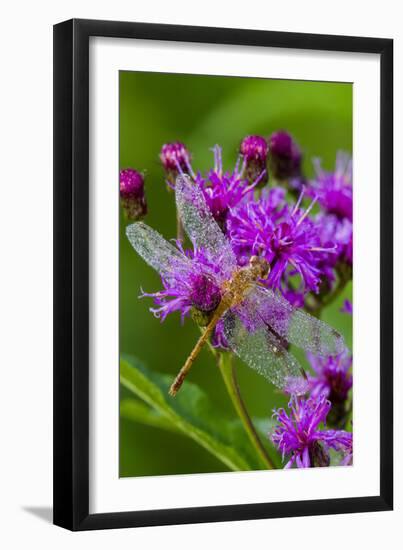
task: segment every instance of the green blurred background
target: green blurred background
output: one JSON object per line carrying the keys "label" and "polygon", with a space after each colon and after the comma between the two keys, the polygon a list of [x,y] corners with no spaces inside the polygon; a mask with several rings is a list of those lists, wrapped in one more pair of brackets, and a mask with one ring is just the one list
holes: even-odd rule
{"label": "green blurred background", "polygon": [[[302,148],[304,155],[304,171],[309,176],[313,175],[311,157],[322,157],[325,169],[333,169],[337,150],[352,152],[352,84],[150,73],[120,72],[120,168],[132,167],[145,173],[149,212],[145,221],[169,239],[175,236],[176,227],[173,195],[167,192],[163,173],[158,157],[162,144],[178,140],[184,142],[192,152],[194,169],[206,170],[214,164],[210,148],[217,143],[223,147],[224,168],[233,169],[240,141],[247,133],[267,136],[278,128],[290,131]],[[121,212],[120,235],[120,350],[138,357],[151,369],[176,375],[200,334],[190,319],[181,327],[178,315],[170,316],[162,325],[149,311],[151,300],[139,300],[140,286],[150,293],[162,287],[158,275],[139,258],[125,237],[125,223]],[[183,436],[146,426],[120,418],[120,477],[226,471],[226,467],[191,440]],[[238,373],[242,393],[251,414],[261,417],[271,417],[273,407],[285,405],[286,401],[266,380],[239,362]],[[208,351],[204,351],[192,369],[190,379],[207,392],[221,415],[235,416],[218,370]],[[344,294],[323,313],[323,319],[341,332],[350,348],[352,344],[352,322],[350,316],[338,312],[345,298],[351,299],[352,288],[350,284]],[[126,396],[126,390],[121,388],[121,398]]]}

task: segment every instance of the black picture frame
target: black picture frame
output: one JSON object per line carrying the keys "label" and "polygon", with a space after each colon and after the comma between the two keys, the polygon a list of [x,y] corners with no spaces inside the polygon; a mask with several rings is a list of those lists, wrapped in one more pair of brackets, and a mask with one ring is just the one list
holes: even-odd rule
{"label": "black picture frame", "polygon": [[[393,504],[393,43],[392,39],[320,35],[280,32],[72,19],[54,26],[54,524],[72,530],[83,530],[299,516],[392,510]],[[380,394],[380,493],[372,496],[338,499],[231,505],[205,507],[93,514],[89,512],[89,215],[89,40],[92,36],[203,43],[368,53],[381,54],[380,186],[381,235]]]}

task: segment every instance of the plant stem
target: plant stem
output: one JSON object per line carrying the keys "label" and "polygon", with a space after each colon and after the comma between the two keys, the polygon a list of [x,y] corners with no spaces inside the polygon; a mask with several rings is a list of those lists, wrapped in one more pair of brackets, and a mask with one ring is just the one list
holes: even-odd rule
{"label": "plant stem", "polygon": [[274,469],[275,466],[262,443],[249,415],[241,395],[237,379],[235,367],[234,367],[231,354],[223,352],[219,354],[219,366],[225,385],[234,407],[252,443],[267,469]]}

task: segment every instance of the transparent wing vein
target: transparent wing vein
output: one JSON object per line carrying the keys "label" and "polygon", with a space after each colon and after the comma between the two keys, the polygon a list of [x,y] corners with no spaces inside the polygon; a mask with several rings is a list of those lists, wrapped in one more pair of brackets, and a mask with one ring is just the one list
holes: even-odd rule
{"label": "transparent wing vein", "polygon": [[307,390],[307,384],[303,370],[296,358],[283,347],[282,343],[268,328],[264,323],[260,322],[259,325],[251,326],[249,322],[241,320],[246,312],[240,307],[237,312],[230,310],[224,315],[224,334],[232,350],[251,368],[262,375],[277,387],[290,393],[297,394],[304,394]]}
{"label": "transparent wing vein", "polygon": [[175,188],[177,209],[185,230],[189,237],[195,247],[204,249],[211,259],[219,264],[224,272],[231,274],[236,265],[236,259],[231,246],[213,217],[207,205],[201,190],[189,177],[182,175],[177,178]]}
{"label": "transparent wing vein", "polygon": [[305,312],[290,305],[286,299],[270,290],[256,285],[248,299],[250,316],[255,319],[260,318],[273,329],[279,337],[296,346],[319,356],[330,356],[339,354],[347,348],[341,334],[325,323]]}
{"label": "transparent wing vein", "polygon": [[146,262],[163,276],[167,276],[182,265],[184,269],[189,265],[190,261],[185,257],[171,244],[167,241],[156,231],[142,222],[137,222],[127,227],[126,232],[128,238],[131,244],[136,251]]}

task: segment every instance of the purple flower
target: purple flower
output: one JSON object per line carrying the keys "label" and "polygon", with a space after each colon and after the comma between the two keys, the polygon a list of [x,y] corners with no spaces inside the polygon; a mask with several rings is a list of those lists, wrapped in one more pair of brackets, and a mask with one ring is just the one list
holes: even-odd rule
{"label": "purple flower", "polygon": [[315,217],[315,221],[318,227],[318,231],[320,236],[321,246],[326,248],[330,242],[335,246],[335,250],[330,254],[326,254],[322,256],[323,266],[323,270],[326,271],[329,282],[331,283],[335,280],[333,269],[341,262],[351,266],[352,264],[352,252],[353,226],[351,221],[347,218],[339,219],[335,214],[328,214],[321,212]]}
{"label": "purple flower", "polygon": [[257,178],[251,183],[244,177],[246,166],[246,159],[241,163],[239,158],[232,172],[223,172],[222,159],[222,150],[217,144],[213,149],[214,157],[214,168],[204,177],[199,173],[192,176],[195,182],[202,190],[208,206],[214,218],[222,228],[230,210],[243,201],[243,200],[259,183],[265,175],[264,169]]}
{"label": "purple flower", "polygon": [[[214,155],[214,167],[204,177],[201,172],[195,173],[190,163],[190,157],[186,156],[184,161],[185,167],[177,161],[176,164],[177,172],[175,172],[175,179],[178,173],[185,173],[189,175],[197,186],[199,186],[202,191],[207,204],[214,218],[221,227],[223,227],[230,209],[242,202],[247,195],[251,193],[256,186],[265,178],[266,170],[261,171],[254,181],[250,182],[245,176],[247,163],[245,157],[243,160],[239,157],[232,172],[227,171],[223,171],[221,146],[215,145],[212,150]],[[174,181],[169,180],[168,184],[172,189],[174,186]]]}
{"label": "purple flower", "polygon": [[169,188],[174,185],[176,178],[180,172],[189,173],[191,172],[190,164],[191,160],[191,156],[188,150],[184,144],[178,141],[176,142],[168,143],[163,145],[160,154],[160,159],[168,178]]}
{"label": "purple flower", "polygon": [[316,174],[315,178],[311,183],[311,194],[318,197],[318,202],[327,214],[331,214],[335,216],[340,220],[346,219],[352,222],[353,211],[352,196],[352,161],[350,156],[346,153],[338,151],[336,159],[335,172],[327,172],[323,170],[319,159],[314,159],[314,165]]}
{"label": "purple flower", "polygon": [[177,269],[175,269],[175,259],[173,259],[173,269],[170,274],[162,278],[163,290],[153,293],[142,293],[141,297],[153,297],[156,307],[149,310],[163,322],[169,314],[179,310],[182,320],[191,313],[193,308],[202,314],[211,314],[221,301],[221,286],[226,276],[220,271],[220,265],[211,261],[202,249],[184,251],[180,242],[176,242],[181,255],[188,261],[177,260]]}
{"label": "purple flower", "polygon": [[281,408],[273,412],[278,424],[271,435],[271,439],[282,454],[283,458],[287,456],[288,460],[285,466],[286,470],[295,464],[299,468],[329,466],[330,462],[329,448],[339,451],[347,451],[351,442],[351,434],[341,430],[324,430],[319,428],[320,423],[324,423],[332,404],[323,396],[316,398],[311,397],[307,399],[293,397],[289,403],[290,413]]}
{"label": "purple flower", "polygon": [[[259,199],[246,202],[231,210],[228,216],[226,227],[226,233],[230,240],[233,248],[241,265],[247,263],[249,257],[257,252],[260,254],[265,247],[266,242],[270,237],[275,223],[281,219],[287,212],[287,205],[285,199],[285,190],[281,188],[271,188],[273,189],[263,191]],[[258,243],[259,248],[253,246]]]}
{"label": "purple flower", "polygon": [[298,176],[300,171],[302,155],[299,147],[288,132],[280,130],[272,134],[269,139],[269,168],[275,179],[284,180]]}
{"label": "purple flower", "polygon": [[136,170],[129,168],[120,171],[120,195],[121,203],[127,219],[131,221],[135,221],[140,219],[146,215],[147,211],[147,205],[144,192],[144,176]]}
{"label": "purple flower", "polygon": [[321,167],[320,159],[314,159],[316,176],[308,188],[308,193],[317,198],[319,204],[322,208],[322,212],[316,216],[316,220],[320,229],[322,245],[325,245],[327,240],[331,239],[336,244],[336,254],[327,258],[328,263],[332,268],[341,263],[351,266],[353,258],[353,233],[352,216],[353,212],[352,197],[352,164],[350,156],[342,152],[338,152],[336,160],[336,167],[334,172],[325,172]]}
{"label": "purple flower", "polygon": [[344,426],[347,412],[347,400],[349,391],[352,386],[352,376],[351,372],[352,358],[347,351],[336,356],[318,357],[308,353],[308,359],[315,372],[315,376],[309,375],[309,380],[311,392],[311,397],[325,396],[332,404],[332,408],[328,420],[330,425],[337,426]]}
{"label": "purple flower", "polygon": [[240,146],[240,153],[244,159],[246,164],[245,168],[247,176],[250,181],[254,181],[264,170],[264,177],[260,179],[261,183],[267,182],[267,175],[266,166],[268,151],[268,146],[265,138],[258,135],[250,135],[243,139]]}
{"label": "purple flower", "polygon": [[318,292],[321,279],[323,275],[320,264],[325,254],[331,254],[335,248],[330,242],[323,246],[321,242],[318,227],[308,216],[315,202],[313,201],[304,213],[300,208],[303,192],[301,193],[296,205],[292,209],[285,201],[285,193],[282,189],[274,188],[267,192],[263,192],[260,199],[243,203],[236,209],[231,210],[226,224],[227,234],[242,266],[251,255],[263,256],[271,266],[271,271],[266,283],[273,288],[278,288],[285,294],[290,290],[287,285],[291,277],[298,275],[301,281],[300,288],[295,290],[299,294],[309,291]]}

